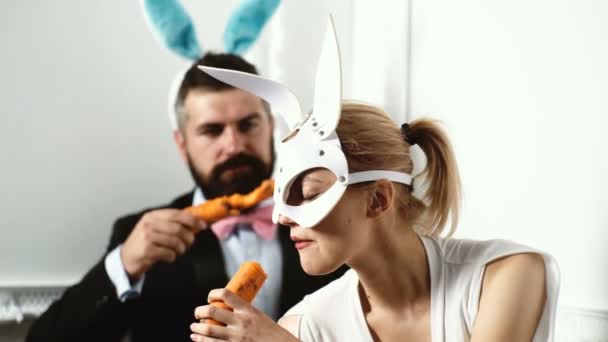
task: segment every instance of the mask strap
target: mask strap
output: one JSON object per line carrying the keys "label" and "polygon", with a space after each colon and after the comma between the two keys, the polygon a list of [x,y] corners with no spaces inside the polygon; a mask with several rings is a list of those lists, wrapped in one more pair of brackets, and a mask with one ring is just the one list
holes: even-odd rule
{"label": "mask strap", "polygon": [[368,171],[364,171],[360,172],[350,173],[349,176],[348,184],[353,184],[381,179],[386,179],[391,181],[400,183],[408,185],[411,185],[412,179],[411,175],[406,173],[394,171],[382,170],[372,170]]}

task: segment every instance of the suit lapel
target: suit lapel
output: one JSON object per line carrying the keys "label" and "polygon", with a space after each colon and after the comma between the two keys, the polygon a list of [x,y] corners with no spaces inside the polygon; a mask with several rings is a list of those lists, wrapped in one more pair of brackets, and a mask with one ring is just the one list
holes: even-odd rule
{"label": "suit lapel", "polygon": [[[225,271],[225,263],[219,241],[210,229],[198,233],[189,252],[189,257],[195,283],[196,291],[206,298],[207,292],[211,289],[224,287],[228,281]],[[171,208],[182,209],[192,205],[194,191],[178,198],[171,203]]]}
{"label": "suit lapel", "polygon": [[183,209],[187,207],[192,205],[194,193],[194,191],[190,192],[182,195],[172,201],[169,205],[170,208],[177,209]]}
{"label": "suit lapel", "polygon": [[304,273],[301,267],[298,253],[294,246],[293,242],[290,238],[290,229],[279,224],[278,230],[283,259],[283,266],[282,272],[283,276],[280,297],[280,312],[284,313],[296,303],[301,297],[299,289],[303,286],[302,281],[305,281],[304,277]]}
{"label": "suit lapel", "polygon": [[208,229],[199,233],[191,249],[192,266],[197,289],[206,297],[208,291],[215,288],[222,288],[227,284],[228,280],[225,269],[225,262],[219,241],[212,231]]}

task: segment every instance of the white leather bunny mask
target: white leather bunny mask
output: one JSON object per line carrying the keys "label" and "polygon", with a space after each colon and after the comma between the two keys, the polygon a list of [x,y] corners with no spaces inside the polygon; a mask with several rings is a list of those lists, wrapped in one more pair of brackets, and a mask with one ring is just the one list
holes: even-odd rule
{"label": "white leather bunny mask", "polygon": [[[269,102],[274,113],[286,115],[296,113],[303,116],[303,120],[296,124],[287,138],[280,143],[278,150],[277,166],[278,170],[275,182],[273,221],[277,222],[280,215],[286,216],[302,227],[308,228],[317,224],[331,212],[343,195],[348,185],[363,182],[384,179],[408,185],[411,185],[411,174],[385,170],[372,170],[349,173],[347,161],[341,147],[341,143],[335,131],[340,120],[342,95],[341,90],[341,69],[339,49],[333,22],[330,16],[316,74],[313,112],[307,115],[303,115],[298,99],[288,88],[277,82],[254,75],[231,70],[220,69],[200,66],[201,70],[225,83],[250,92]],[[290,187],[299,176],[307,171],[316,168],[323,168],[332,172],[336,177],[336,182],[322,194],[311,201],[296,206],[287,204]]]}

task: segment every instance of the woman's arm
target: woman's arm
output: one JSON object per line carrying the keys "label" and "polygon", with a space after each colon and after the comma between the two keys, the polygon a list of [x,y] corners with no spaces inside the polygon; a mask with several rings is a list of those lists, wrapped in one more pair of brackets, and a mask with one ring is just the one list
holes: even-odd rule
{"label": "woman's arm", "polygon": [[546,300],[545,267],[543,257],[537,254],[527,253],[506,257],[492,262],[487,265],[482,285],[478,314],[473,327],[471,342],[532,341],[543,311]]}

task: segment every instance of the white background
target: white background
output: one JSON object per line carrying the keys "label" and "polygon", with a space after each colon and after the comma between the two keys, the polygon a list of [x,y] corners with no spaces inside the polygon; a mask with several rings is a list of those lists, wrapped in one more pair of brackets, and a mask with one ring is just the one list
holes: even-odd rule
{"label": "white background", "polygon": [[485,239],[500,237],[516,240],[547,251],[557,258],[563,272],[560,304],[607,310],[608,306],[608,177],[608,138],[605,132],[608,121],[608,103],[605,98],[608,87],[608,20],[608,3],[599,1],[496,1],[466,0],[456,1],[426,0],[415,1],[412,10],[411,111],[414,116],[430,115],[444,121],[451,135],[456,149],[465,191],[464,214],[457,236]]}

